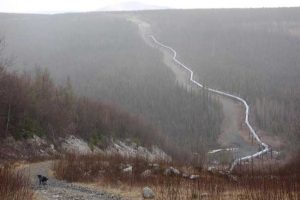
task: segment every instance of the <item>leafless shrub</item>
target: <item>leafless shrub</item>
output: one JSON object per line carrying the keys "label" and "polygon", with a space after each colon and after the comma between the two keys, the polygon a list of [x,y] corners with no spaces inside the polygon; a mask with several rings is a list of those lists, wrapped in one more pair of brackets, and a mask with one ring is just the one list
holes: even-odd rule
{"label": "leafless shrub", "polygon": [[[149,186],[155,189],[156,195],[156,199],[161,200],[169,199],[176,200],[201,199],[250,199],[248,200],[290,199],[295,200],[300,198],[300,180],[298,175],[289,173],[283,173],[278,167],[273,170],[260,169],[250,170],[247,168],[243,168],[235,174],[237,180],[233,179],[225,174],[214,174],[203,171],[199,172],[195,168],[193,172],[199,173],[199,178],[194,180],[180,176],[172,175],[166,176],[163,172],[171,163],[160,163],[160,169],[145,178],[141,176],[142,172],[149,168],[149,162],[141,158],[128,158],[115,155],[115,156],[92,155],[86,156],[71,154],[60,160],[53,166],[57,177],[70,181],[83,181],[87,182],[100,180],[108,184],[118,184],[118,182],[132,186]],[[126,173],[122,170],[129,165],[133,167],[131,173]],[[172,163],[171,165],[181,169],[184,167]],[[287,168],[286,171],[287,172],[292,170]]]}
{"label": "leafless shrub", "polygon": [[[141,173],[148,168],[148,162],[146,159],[138,157],[125,157],[118,155],[82,155],[68,154],[62,159],[61,159],[54,164],[53,168],[57,177],[71,182],[78,181],[88,182],[95,181],[101,178],[105,180],[105,182],[114,183],[118,181],[123,181],[131,184],[144,181],[145,180],[141,177]],[[122,170],[127,167],[132,165],[132,171],[130,175]]]}
{"label": "leafless shrub", "polygon": [[11,166],[2,166],[4,167],[0,167],[0,199],[24,200],[28,200],[33,198],[33,192],[30,187],[30,181],[28,177],[26,176],[21,172],[15,172],[12,168]]}

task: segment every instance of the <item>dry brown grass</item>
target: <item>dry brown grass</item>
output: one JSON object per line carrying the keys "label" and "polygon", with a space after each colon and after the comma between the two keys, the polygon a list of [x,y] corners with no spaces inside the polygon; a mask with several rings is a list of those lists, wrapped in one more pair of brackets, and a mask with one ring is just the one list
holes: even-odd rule
{"label": "dry brown grass", "polygon": [[299,182],[298,182],[290,177],[282,178],[284,177],[270,177],[272,176],[264,177],[260,176],[246,177],[240,177],[237,182],[233,182],[220,177],[221,178],[205,176],[196,181],[180,179],[175,179],[171,180],[165,179],[160,184],[155,187],[156,195],[157,193],[156,199],[161,200],[173,199],[176,200],[201,199],[208,199],[212,200],[219,199],[228,199],[233,200],[237,199],[258,200],[276,200],[285,199],[296,200],[300,198],[300,192]]}
{"label": "dry brown grass", "polygon": [[29,177],[26,177],[21,171],[17,171],[17,173],[10,165],[8,166],[4,166],[0,167],[0,199],[7,200],[28,200],[33,199],[33,192],[30,186],[31,186],[30,182]]}
{"label": "dry brown grass", "polygon": [[[139,175],[145,170],[149,168],[149,162],[145,159],[137,157],[123,157],[119,155],[83,155],[67,154],[65,157],[59,160],[54,164],[53,169],[56,177],[60,179],[66,180],[70,182],[94,182],[100,179],[112,184],[116,184],[119,181],[125,182],[131,185],[142,182],[147,181],[154,179],[154,177],[146,180]],[[134,167],[132,173],[124,173],[121,168],[126,168],[126,164]],[[162,166],[167,165],[163,162],[159,161],[158,162]],[[156,172],[156,174],[162,173],[162,169]]]}
{"label": "dry brown grass", "polygon": [[[281,170],[278,169],[274,170],[267,169],[251,171],[247,167],[235,172],[238,179],[236,181],[228,177],[227,175],[215,174],[203,171],[198,171],[194,168],[190,171],[197,172],[201,177],[196,180],[192,180],[178,176],[167,176],[163,174],[165,168],[169,166],[168,163],[160,163],[160,169],[152,172],[151,176],[146,178],[141,176],[142,172],[150,168],[147,160],[139,158],[126,158],[119,156],[103,156],[99,155],[85,156],[68,155],[64,158],[57,162],[54,166],[55,175],[59,178],[74,182],[93,182],[102,187],[109,188],[113,191],[120,191],[122,196],[135,196],[138,198],[138,190],[145,186],[149,186],[155,190],[157,200],[169,200],[208,199],[212,200],[219,199],[231,199],[268,200],[272,199],[276,200],[283,199],[287,199],[296,200],[300,198],[300,184],[299,174],[295,173],[284,173],[292,170],[289,169]],[[120,166],[128,164],[134,167],[131,174],[125,173],[120,169]],[[184,167],[177,166],[178,169],[184,169]]]}

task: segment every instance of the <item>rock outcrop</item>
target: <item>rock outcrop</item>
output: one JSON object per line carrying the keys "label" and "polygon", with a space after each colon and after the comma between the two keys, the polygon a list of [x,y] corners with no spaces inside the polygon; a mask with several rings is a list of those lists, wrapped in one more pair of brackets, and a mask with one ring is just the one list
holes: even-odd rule
{"label": "rock outcrop", "polygon": [[153,199],[155,196],[155,194],[152,189],[148,187],[144,187],[143,189],[142,196],[143,194],[143,198],[148,199]]}

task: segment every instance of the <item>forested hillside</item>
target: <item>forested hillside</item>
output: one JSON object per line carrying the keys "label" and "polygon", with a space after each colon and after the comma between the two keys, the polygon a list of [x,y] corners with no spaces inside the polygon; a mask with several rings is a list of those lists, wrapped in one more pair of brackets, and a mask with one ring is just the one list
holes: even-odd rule
{"label": "forested hillside", "polygon": [[[0,13],[0,199],[177,199],[300,199],[300,145],[300,8],[262,8],[258,9],[225,9],[163,10],[50,14],[16,14]],[[28,2],[25,7],[38,10],[38,6]],[[58,7],[70,6],[66,1]],[[270,5],[277,6],[278,2]]]}
{"label": "forested hillside", "polygon": [[299,120],[300,116],[300,56],[300,8],[295,8],[279,9],[238,9],[171,11],[144,12],[139,14],[145,21],[149,22],[160,40],[176,49],[181,60],[189,66],[196,72],[200,82],[204,82],[210,86],[237,94],[245,98],[250,102],[252,109],[252,119],[258,127],[275,135],[286,136],[287,140],[297,145],[298,140],[293,137],[300,134]]}
{"label": "forested hillside", "polygon": [[[121,13],[89,13],[87,14],[43,15],[2,15],[0,22],[0,33],[5,39],[6,45],[4,49],[5,57],[12,59],[11,68],[19,71],[32,69],[36,66],[48,69],[55,82],[64,83],[68,75],[75,91],[78,95],[100,100],[109,104],[114,104],[131,113],[142,117],[154,127],[164,133],[167,142],[173,144],[173,150],[182,153],[189,151],[199,152],[215,146],[217,137],[219,133],[222,120],[222,110],[220,104],[205,91],[197,92],[190,92],[178,85],[172,71],[163,64],[162,57],[158,51],[146,45],[138,33],[137,25],[127,21]],[[80,130],[88,132],[92,130],[83,128]]]}
{"label": "forested hillside", "polygon": [[25,74],[21,75],[7,71],[6,67],[0,66],[0,93],[2,98],[0,100],[0,111],[1,115],[0,122],[0,127],[1,139],[11,136],[17,139],[24,139],[29,138],[35,135],[49,139],[54,142],[58,141],[59,137],[65,137],[71,134],[76,135],[91,143],[91,145],[104,146],[113,138],[124,139],[130,139],[146,146],[151,145],[158,145],[163,146],[164,141],[158,130],[146,123],[142,118],[130,114],[113,105],[103,104],[102,102],[83,97],[79,97],[74,94],[69,79],[61,87],[55,84],[46,70],[37,69],[34,75]]}

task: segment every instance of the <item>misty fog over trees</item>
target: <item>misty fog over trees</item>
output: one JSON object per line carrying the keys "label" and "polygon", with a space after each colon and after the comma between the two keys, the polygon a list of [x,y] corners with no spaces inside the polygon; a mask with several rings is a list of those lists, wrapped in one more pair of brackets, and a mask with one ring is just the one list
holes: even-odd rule
{"label": "misty fog over trees", "polygon": [[[10,71],[16,70],[20,75],[25,71],[30,74],[38,67],[47,69],[56,84],[63,85],[68,78],[77,97],[84,97],[117,107],[132,114],[140,117],[164,135],[166,141],[174,142],[189,151],[196,152],[215,147],[223,119],[221,103],[204,90],[190,91],[178,84],[172,71],[163,63],[161,53],[155,49],[148,46],[139,35],[137,26],[126,19],[126,13],[108,13],[99,13],[46,15],[31,15],[1,14],[0,27],[0,34],[4,39],[6,44],[2,53],[4,58],[9,60]],[[250,9],[198,10],[148,11],[131,13],[150,23],[152,31],[160,40],[176,49],[180,60],[192,68],[201,82],[215,88],[224,90],[238,95],[249,101],[251,109],[251,120],[256,126],[272,135],[277,135],[292,138],[299,135],[300,99],[299,87],[300,83],[299,57],[300,47],[300,18],[298,7],[289,9]],[[86,131],[86,135],[91,135],[92,129],[81,128],[81,132]],[[3,112],[7,113],[7,103]],[[296,143],[297,139],[287,140]]]}
{"label": "misty fog over trees", "polygon": [[[150,197],[154,199],[258,199],[262,200],[279,199],[300,199],[300,62],[300,8],[263,8],[259,9],[219,9],[163,10],[50,14],[18,14],[0,13],[0,199],[142,199]],[[33,9],[36,5],[27,4],[28,8]]]}
{"label": "misty fog over trees", "polygon": [[300,8],[279,9],[238,9],[210,10],[168,11],[144,12],[139,14],[151,24],[160,39],[177,50],[179,58],[196,72],[200,82],[203,82],[210,86],[237,94],[249,101],[252,108],[252,120],[260,128],[275,135],[285,136],[291,142],[298,142],[292,139],[295,135],[300,136],[299,120],[300,116],[300,47]]}
{"label": "misty fog over trees", "polygon": [[[0,89],[2,97],[0,101],[0,111],[1,115],[0,122],[1,139],[11,135],[18,139],[30,138],[34,135],[45,137],[55,142],[59,137],[63,137],[69,134],[73,134],[81,137],[92,143],[90,145],[100,145],[104,146],[112,138],[139,140],[142,145],[163,144],[163,138],[156,129],[144,123],[142,119],[121,110],[118,107],[101,103],[101,102],[84,97],[79,97],[74,94],[69,79],[62,86],[56,86],[46,70],[37,69],[33,75],[26,74],[20,75],[7,71],[5,67],[0,66]],[[151,140],[147,137],[151,136]]]}
{"label": "misty fog over trees", "polygon": [[[212,98],[206,91],[190,92],[178,85],[172,71],[162,63],[162,56],[158,51],[147,46],[138,34],[137,27],[120,16],[112,14],[102,14],[93,13],[89,14],[73,14],[49,16],[31,15],[10,15],[0,20],[1,34],[5,35],[5,55],[12,60],[11,69],[21,71],[33,70],[37,66],[48,69],[54,80],[62,84],[68,76],[77,95],[100,100],[106,104],[115,105],[135,115],[140,115],[149,123],[163,134],[167,142],[180,145],[172,145],[173,150],[182,153],[187,151],[198,152],[216,145],[216,139],[219,133],[222,120],[222,109],[217,100]],[[91,135],[92,130],[80,128],[81,132],[86,132],[86,135]]]}

